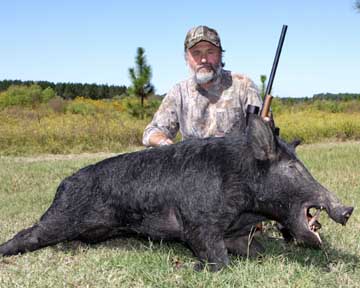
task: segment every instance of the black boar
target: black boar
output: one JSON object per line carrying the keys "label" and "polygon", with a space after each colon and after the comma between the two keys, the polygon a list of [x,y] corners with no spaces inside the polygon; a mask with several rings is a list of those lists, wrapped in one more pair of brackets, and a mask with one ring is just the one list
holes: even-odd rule
{"label": "black boar", "polygon": [[57,190],[53,203],[37,224],[21,231],[10,240],[0,246],[0,256],[12,255],[34,250],[64,241],[77,240],[93,243],[116,237],[133,233],[156,239],[171,239],[185,242],[199,259],[197,268],[201,269],[204,263],[209,263],[211,270],[217,270],[229,263],[228,253],[243,254],[244,248],[241,238],[249,232],[249,227],[265,219],[275,220],[283,226],[285,231],[299,243],[313,247],[318,247],[322,244],[319,235],[311,229],[314,221],[307,218],[310,208],[324,209],[333,220],[344,225],[353,211],[352,207],[343,206],[335,196],[316,181],[295,155],[295,145],[287,144],[272,133],[271,127],[257,116],[251,116],[246,132],[238,132],[221,138],[193,139],[169,146],[145,150],[110,158],[84,168],[62,181]]}

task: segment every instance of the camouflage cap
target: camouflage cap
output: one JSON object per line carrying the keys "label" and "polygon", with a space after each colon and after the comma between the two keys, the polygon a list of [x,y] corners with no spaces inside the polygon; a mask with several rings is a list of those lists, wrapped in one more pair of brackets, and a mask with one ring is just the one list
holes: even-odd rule
{"label": "camouflage cap", "polygon": [[185,39],[184,46],[185,51],[190,48],[192,47],[201,41],[205,41],[209,42],[217,47],[219,47],[223,52],[221,45],[220,38],[216,30],[208,27],[206,26],[201,25],[201,26],[194,27],[188,31],[188,32]]}

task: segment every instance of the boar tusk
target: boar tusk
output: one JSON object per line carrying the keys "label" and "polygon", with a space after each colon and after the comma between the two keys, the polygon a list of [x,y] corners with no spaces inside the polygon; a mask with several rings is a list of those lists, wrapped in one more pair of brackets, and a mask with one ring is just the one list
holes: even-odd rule
{"label": "boar tusk", "polygon": [[320,215],[321,211],[320,209],[317,209],[314,215],[309,221],[309,227],[312,227],[314,224],[318,219]]}

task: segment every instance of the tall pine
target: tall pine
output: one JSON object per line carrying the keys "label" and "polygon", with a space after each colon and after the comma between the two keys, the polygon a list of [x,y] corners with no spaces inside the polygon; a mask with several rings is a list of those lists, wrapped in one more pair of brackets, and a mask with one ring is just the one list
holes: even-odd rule
{"label": "tall pine", "polygon": [[[137,47],[137,54],[135,60],[135,68],[129,68],[129,74],[132,84],[128,90],[129,94],[140,98],[141,102],[142,110],[144,107],[144,101],[148,96],[154,92],[154,87],[150,82],[152,75],[151,67],[147,63],[145,55],[145,50],[141,47]],[[143,119],[143,114],[142,117]]]}

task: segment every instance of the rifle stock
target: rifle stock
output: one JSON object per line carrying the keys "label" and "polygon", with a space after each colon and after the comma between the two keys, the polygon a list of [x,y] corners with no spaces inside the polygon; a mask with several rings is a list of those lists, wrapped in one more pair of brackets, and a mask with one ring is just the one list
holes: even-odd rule
{"label": "rifle stock", "polygon": [[273,96],[269,95],[265,95],[267,96],[265,97],[261,112],[261,116],[262,118],[269,117],[270,117],[269,113],[270,111],[271,103]]}

